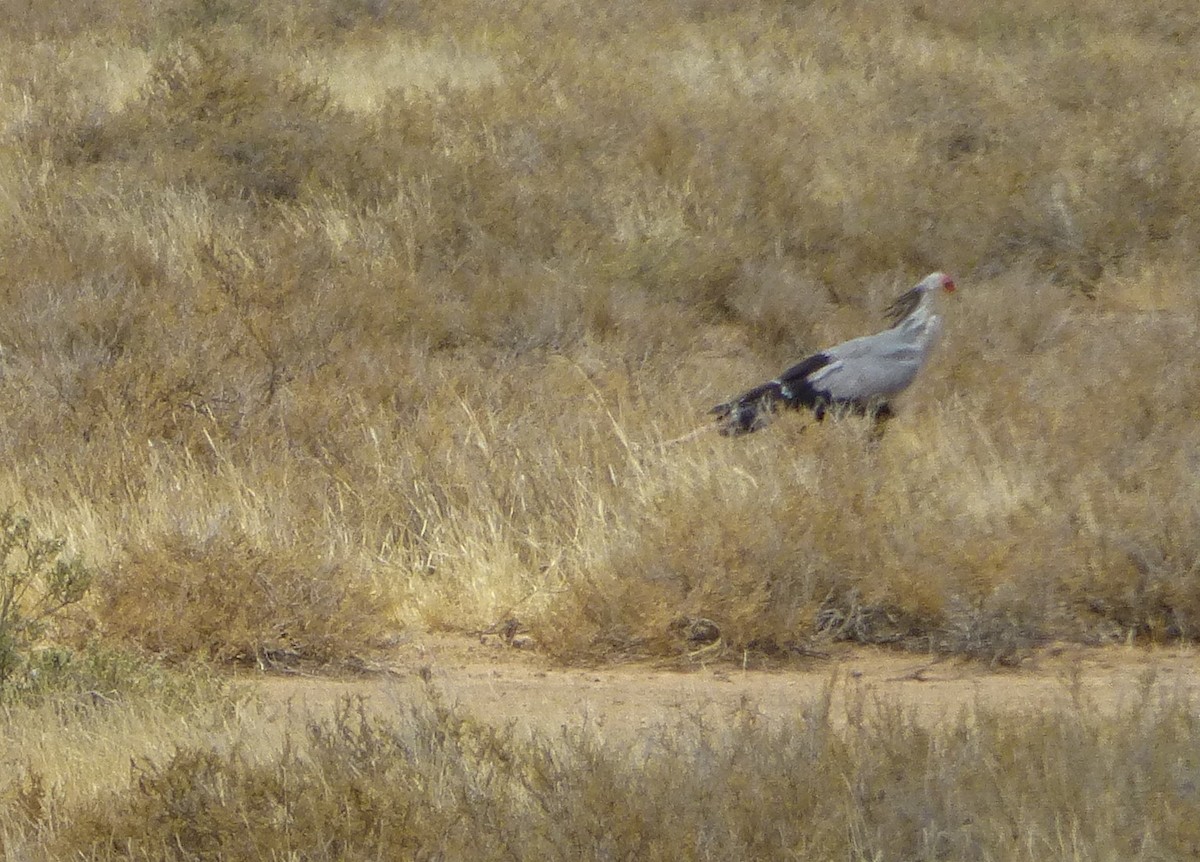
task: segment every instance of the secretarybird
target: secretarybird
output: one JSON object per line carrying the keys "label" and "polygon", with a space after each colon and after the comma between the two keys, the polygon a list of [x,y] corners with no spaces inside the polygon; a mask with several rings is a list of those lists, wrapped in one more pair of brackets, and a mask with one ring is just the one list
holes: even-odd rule
{"label": "secretarybird", "polygon": [[889,400],[911,386],[937,342],[942,320],[935,310],[936,294],[956,290],[951,276],[938,272],[927,276],[897,299],[886,311],[892,327],[876,334],[855,338],[809,356],[773,379],[713,408],[722,434],[732,436],[753,432],[765,426],[779,406],[794,409],[811,408],[819,422],[828,410],[842,408],[884,419],[891,415]]}

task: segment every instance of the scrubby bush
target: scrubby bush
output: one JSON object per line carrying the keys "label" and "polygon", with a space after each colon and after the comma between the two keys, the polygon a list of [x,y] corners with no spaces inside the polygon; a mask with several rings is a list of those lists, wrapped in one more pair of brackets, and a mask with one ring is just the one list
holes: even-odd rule
{"label": "scrubby bush", "polygon": [[832,727],[828,701],[805,704],[775,725],[748,711],[718,726],[698,719],[660,727],[632,746],[621,736],[605,739],[593,728],[544,736],[495,727],[436,702],[416,704],[408,715],[383,717],[350,703],[269,758],[197,747],[180,750],[165,763],[136,766],[136,784],[113,798],[78,811],[49,848],[61,857],[93,859],[293,858],[353,860],[395,856],[454,860],[619,858],[656,859],[857,859],[980,858],[1032,861],[1069,854],[1083,858],[1184,858],[1200,838],[1196,824],[1194,734],[1198,731],[1195,710],[1181,699],[1127,705],[1112,716],[1084,702],[1036,716],[978,710],[931,730],[907,712],[856,695],[845,727]]}
{"label": "scrubby bush", "polygon": [[190,544],[180,537],[163,539],[162,543],[130,555],[121,568],[102,584],[98,613],[105,622],[105,637],[171,660],[198,658],[271,667],[307,662],[323,663],[367,656],[389,631],[388,608],[372,591],[367,581],[329,565],[312,570],[308,556],[291,557],[258,549],[245,537],[237,540],[224,536],[206,544]]}
{"label": "scrubby bush", "polygon": [[17,514],[10,508],[0,513],[0,688],[29,666],[48,628],[64,609],[83,600],[92,581],[93,573],[82,561],[66,554],[63,540],[40,537],[28,519]]}

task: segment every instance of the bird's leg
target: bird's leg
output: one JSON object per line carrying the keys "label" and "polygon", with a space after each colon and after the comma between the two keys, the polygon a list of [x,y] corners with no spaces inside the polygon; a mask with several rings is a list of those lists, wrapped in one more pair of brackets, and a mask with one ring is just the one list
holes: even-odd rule
{"label": "bird's leg", "polygon": [[889,404],[884,402],[870,411],[869,416],[872,422],[872,426],[869,437],[872,442],[877,442],[881,440],[886,429],[886,425],[895,415]]}

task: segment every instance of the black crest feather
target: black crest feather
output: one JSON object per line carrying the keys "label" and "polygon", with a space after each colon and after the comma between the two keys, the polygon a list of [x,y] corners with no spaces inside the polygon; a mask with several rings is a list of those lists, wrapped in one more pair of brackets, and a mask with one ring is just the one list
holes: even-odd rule
{"label": "black crest feather", "polygon": [[894,325],[898,324],[915,310],[920,303],[923,292],[920,288],[914,288],[907,291],[890,304],[885,311],[886,318]]}

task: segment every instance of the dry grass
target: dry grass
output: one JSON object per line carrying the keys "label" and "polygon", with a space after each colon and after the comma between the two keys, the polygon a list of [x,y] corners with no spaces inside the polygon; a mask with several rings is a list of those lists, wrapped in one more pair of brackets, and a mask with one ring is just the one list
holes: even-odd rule
{"label": "dry grass", "polygon": [[[477,4],[164,2],[151,7],[101,2],[44,5],[0,36],[0,286],[1,504],[16,506],[100,569],[88,630],[169,656],[349,658],[411,625],[474,631],[514,618],[563,659],[688,652],[688,620],[711,619],[725,648],[775,653],[835,638],[897,642],[1008,662],[1044,638],[1190,638],[1200,631],[1197,355],[1200,133],[1200,13],[1185,3],[909,3],[660,2],[635,6],[529,2],[498,18]],[[954,272],[963,286],[940,357],[879,445],[853,420],[805,430],[794,416],[752,439],[658,444],[693,428],[710,404],[821,344],[875,328],[887,297],[934,267]]]}
{"label": "dry grass", "polygon": [[24,685],[5,687],[0,706],[0,855],[6,859],[22,859],[72,820],[80,806],[130,790],[131,757],[147,762],[166,762],[180,746],[215,744],[236,727],[244,744],[255,737],[237,717],[248,703],[238,691],[201,668],[167,671],[149,664],[139,657],[95,648],[72,658],[61,654],[42,656],[38,676]]}
{"label": "dry grass", "polygon": [[[1016,662],[1042,640],[1195,640],[1200,632],[1200,264],[1200,6],[1177,0],[998,0],[983,4],[671,0],[626,4],[266,0],[61,1],[20,5],[0,38],[0,499],[99,572],[90,598],[6,699],[0,723],[0,854],[10,858],[455,858],[1176,859],[1197,853],[1193,703],[1151,701],[1105,716],[1087,705],[1014,723],[984,711],[934,730],[880,704],[837,733],[817,703],[782,730],[732,716],[728,726],[670,727],[629,753],[587,735],[524,739],[433,703],[400,720],[346,715],[283,741],[216,685],[167,673],[144,659],[352,663],[409,626],[464,631],[521,626],[561,661],[732,655],[751,663],[848,639]],[[662,444],[697,427],[706,408],[817,346],[876,328],[888,297],[934,268],[959,280],[940,355],[879,442],[856,420],[814,426],[793,415],[754,437]]]}
{"label": "dry grass", "polygon": [[[1198,841],[1194,754],[1196,706],[1175,696],[1141,698],[1112,712],[1078,697],[1067,709],[1021,718],[976,708],[929,728],[906,711],[861,695],[849,705],[849,723],[835,728],[828,699],[796,704],[795,715],[768,723],[747,707],[712,723],[699,718],[661,725],[636,742],[605,738],[588,725],[548,736],[495,727],[433,698],[385,712],[346,702],[334,718],[310,718],[306,727],[281,734],[288,724],[247,707],[215,723],[207,732],[133,727],[144,735],[122,783],[59,799],[40,777],[37,755],[0,798],[0,846],[22,859],[503,859],[838,859],[1153,860],[1190,858]],[[97,755],[81,768],[80,784],[87,785],[108,756],[109,732],[145,719],[131,706],[62,719],[67,733],[94,735]]]}

